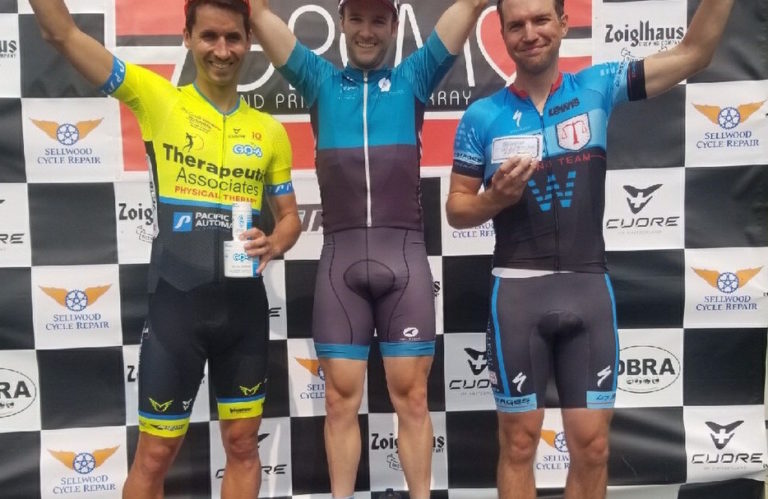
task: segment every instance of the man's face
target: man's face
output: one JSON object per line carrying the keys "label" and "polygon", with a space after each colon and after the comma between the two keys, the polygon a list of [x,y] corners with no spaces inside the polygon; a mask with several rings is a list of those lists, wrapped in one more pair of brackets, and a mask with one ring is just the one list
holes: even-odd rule
{"label": "man's face", "polygon": [[195,24],[191,32],[184,30],[184,45],[191,51],[197,71],[197,78],[198,82],[215,86],[227,86],[236,85],[244,57],[250,49],[250,39],[244,28],[242,16],[236,12],[220,8],[210,4],[204,4],[197,8]]}
{"label": "man's face", "polygon": [[351,0],[344,5],[341,21],[341,27],[346,39],[347,54],[351,65],[359,69],[366,70],[376,69],[382,66],[388,49],[395,36],[397,24],[392,10],[378,0]]}
{"label": "man's face", "polygon": [[504,0],[502,7],[502,14],[503,23],[501,29],[502,35],[508,54],[516,64],[519,71],[534,75],[540,74],[557,65],[561,41],[567,32],[567,15],[560,17],[556,13],[554,0]]}

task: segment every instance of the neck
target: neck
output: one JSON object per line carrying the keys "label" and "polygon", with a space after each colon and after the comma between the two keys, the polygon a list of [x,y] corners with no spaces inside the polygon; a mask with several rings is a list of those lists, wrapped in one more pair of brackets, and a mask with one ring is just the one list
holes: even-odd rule
{"label": "neck", "polygon": [[222,114],[226,114],[235,107],[239,100],[239,96],[237,93],[237,83],[231,85],[223,86],[212,85],[205,81],[197,77],[195,84],[200,93],[214,105]]}
{"label": "neck", "polygon": [[544,104],[559,76],[559,68],[556,61],[552,66],[540,73],[533,73],[522,71],[519,68],[513,83],[516,88],[526,92],[539,110],[543,109]]}

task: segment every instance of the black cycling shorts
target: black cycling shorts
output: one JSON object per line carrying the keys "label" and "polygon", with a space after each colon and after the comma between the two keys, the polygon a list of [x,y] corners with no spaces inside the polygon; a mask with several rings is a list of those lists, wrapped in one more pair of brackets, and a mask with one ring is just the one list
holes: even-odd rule
{"label": "black cycling shorts", "polygon": [[208,360],[210,378],[217,401],[220,420],[257,417],[261,415],[265,392],[269,328],[267,299],[262,279],[245,278],[207,284],[189,291],[180,291],[161,279],[150,299],[148,317],[142,337],[139,362],[139,430],[158,436],[175,437],[186,433],[193,404]]}
{"label": "black cycling shorts", "polygon": [[613,291],[607,274],[573,273],[559,273],[550,275],[525,278],[494,277],[491,300],[491,313],[487,336],[487,347],[491,381],[497,408],[500,412],[525,412],[544,407],[547,382],[553,367],[561,408],[612,408],[615,401],[618,364],[618,338]]}

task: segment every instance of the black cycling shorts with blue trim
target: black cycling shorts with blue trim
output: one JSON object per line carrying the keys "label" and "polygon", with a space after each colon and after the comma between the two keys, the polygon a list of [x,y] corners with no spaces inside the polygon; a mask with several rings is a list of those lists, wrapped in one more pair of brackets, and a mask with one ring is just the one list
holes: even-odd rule
{"label": "black cycling shorts with blue trim", "polygon": [[265,391],[269,329],[266,292],[261,278],[230,279],[197,287],[190,291],[180,291],[161,279],[150,299],[148,317],[142,337],[139,362],[139,430],[161,437],[178,437],[186,433],[193,404],[208,360],[210,378],[217,401],[219,420],[225,420],[257,417],[262,414]]}
{"label": "black cycling shorts with blue trim", "polygon": [[618,339],[613,291],[608,274],[574,273],[560,273],[530,278],[510,278],[494,277],[492,287],[491,314],[487,336],[487,346],[490,374],[497,410],[501,412],[525,412],[544,407],[546,387],[550,372],[554,372],[561,408],[612,408],[615,401],[618,361]]}
{"label": "black cycling shorts with blue trim", "polygon": [[381,351],[383,356],[430,356],[434,354],[435,326],[435,310],[432,278],[422,232],[413,230],[379,227],[349,229],[326,234],[319,264],[315,291],[312,332],[318,357],[366,360],[375,329]]}

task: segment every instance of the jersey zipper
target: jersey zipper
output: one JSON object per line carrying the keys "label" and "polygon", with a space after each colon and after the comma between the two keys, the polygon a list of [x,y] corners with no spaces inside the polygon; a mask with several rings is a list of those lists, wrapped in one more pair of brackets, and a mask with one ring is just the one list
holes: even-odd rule
{"label": "jersey zipper", "polygon": [[[224,239],[221,231],[217,231],[215,255],[217,264],[215,266],[215,280],[218,281],[221,279],[221,268],[223,265],[223,248],[222,248]],[[226,129],[227,115],[222,113],[222,130],[221,147],[220,168],[224,168],[224,163],[226,155]],[[230,222],[232,222],[232,217],[230,213]],[[221,207],[221,201],[219,201],[219,206]],[[221,191],[219,191],[219,196],[221,195]]]}
{"label": "jersey zipper", "polygon": [[[554,270],[559,271],[560,269],[559,223],[559,205],[560,201],[557,196],[558,191],[553,188],[551,192],[553,196],[552,201],[552,206],[555,228],[554,243],[555,247],[554,256]],[[548,96],[540,113],[531,100],[531,103],[538,112],[541,126],[543,151],[542,152],[542,162],[545,158],[545,155],[548,151],[546,136],[546,128],[544,118],[544,111],[549,100]],[[549,179],[550,175],[554,176],[553,164],[550,160],[547,165],[544,190],[546,195],[546,190],[549,186]],[[554,181],[557,182],[556,176]]]}
{"label": "jersey zipper", "polygon": [[370,168],[369,148],[367,111],[368,103],[368,72],[364,70],[363,75],[364,88],[363,91],[363,128],[364,150],[365,173],[366,185],[366,206],[367,210],[366,217],[366,226],[371,228],[372,222],[371,191]]}

